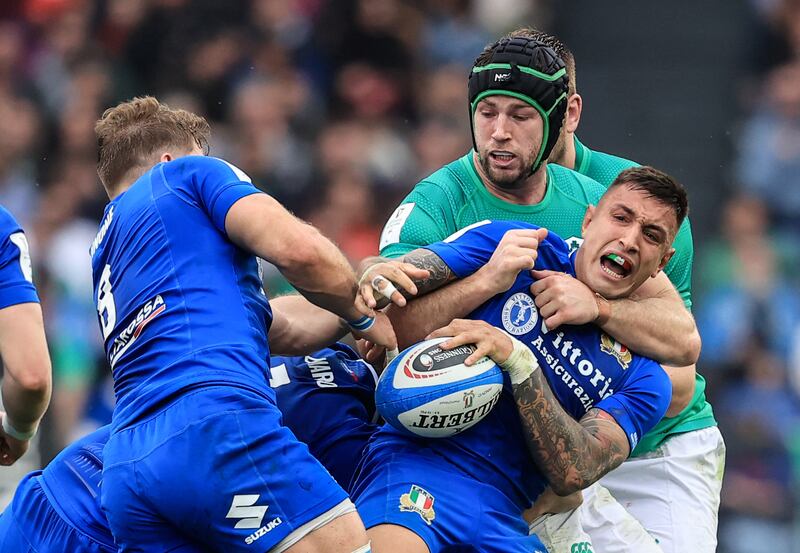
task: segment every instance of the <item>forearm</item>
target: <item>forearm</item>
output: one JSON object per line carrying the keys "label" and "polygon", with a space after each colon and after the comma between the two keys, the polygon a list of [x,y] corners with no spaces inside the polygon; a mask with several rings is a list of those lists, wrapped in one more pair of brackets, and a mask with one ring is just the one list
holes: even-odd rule
{"label": "forearm", "polygon": [[35,429],[47,408],[50,398],[50,387],[34,389],[23,386],[11,376],[4,376],[2,384],[3,407],[12,426],[17,430],[24,433]]}
{"label": "forearm", "polygon": [[2,384],[2,396],[4,409],[13,427],[20,432],[27,432],[34,429],[43,415],[49,403],[51,392],[51,366],[44,331],[41,310],[38,304],[28,303],[13,306],[0,310],[0,350],[5,368]]}
{"label": "forearm", "polygon": [[226,215],[225,226],[228,237],[237,245],[274,264],[288,281],[316,304],[348,320],[358,319],[360,315],[354,304],[357,286],[354,273],[344,256],[335,245],[312,226],[296,218],[272,198],[265,194],[251,194],[233,204]]}
{"label": "forearm", "polygon": [[700,351],[700,337],[691,313],[681,303],[678,296],[669,295],[645,298],[626,298],[609,301],[610,307],[610,319],[600,326],[605,332],[637,353],[654,359],[663,364],[678,366],[687,366],[696,362]]}
{"label": "forearm", "polygon": [[311,250],[304,255],[300,262],[280,267],[282,273],[295,288],[312,303],[347,320],[357,320],[361,315],[355,307],[354,301],[357,290],[357,282],[352,268],[347,260],[334,244],[315,230],[310,230],[306,247]]}
{"label": "forearm", "polygon": [[316,306],[300,295],[287,295],[270,300],[273,311],[273,323],[270,328],[269,337],[270,352],[277,355],[306,355],[325,347],[342,338],[349,330],[344,320],[333,313]]}
{"label": "forearm", "polygon": [[585,488],[621,463],[630,453],[616,441],[597,434],[603,425],[616,424],[604,418],[609,416],[597,409],[591,409],[580,423],[565,412],[553,394],[541,370],[536,370],[524,381],[512,387],[521,419],[528,448],[537,466],[545,476],[556,494],[564,496]]}

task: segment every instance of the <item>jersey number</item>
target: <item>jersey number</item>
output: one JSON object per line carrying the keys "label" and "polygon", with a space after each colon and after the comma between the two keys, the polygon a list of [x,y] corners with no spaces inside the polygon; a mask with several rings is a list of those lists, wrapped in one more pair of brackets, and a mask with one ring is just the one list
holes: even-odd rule
{"label": "jersey number", "polygon": [[9,238],[12,243],[16,245],[20,252],[19,259],[20,268],[24,278],[30,282],[33,282],[32,273],[31,259],[27,240],[23,232],[18,232],[10,235]]}
{"label": "jersey number", "polygon": [[99,316],[103,338],[106,339],[114,328],[116,321],[116,309],[112,292],[110,279],[111,277],[111,268],[109,264],[106,264],[101,275],[98,288],[97,301],[97,308]]}

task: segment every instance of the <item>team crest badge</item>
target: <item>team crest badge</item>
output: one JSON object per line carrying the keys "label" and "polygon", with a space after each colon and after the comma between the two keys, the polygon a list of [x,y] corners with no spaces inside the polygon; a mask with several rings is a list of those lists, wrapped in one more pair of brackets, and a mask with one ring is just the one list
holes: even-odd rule
{"label": "team crest badge", "polygon": [[412,485],[409,493],[402,494],[400,498],[400,510],[406,512],[417,512],[427,524],[431,525],[436,516],[433,508],[434,496],[422,488],[416,485]]}
{"label": "team crest badge", "polygon": [[570,255],[579,249],[580,246],[583,242],[583,238],[579,237],[571,237],[565,240],[569,250]]}
{"label": "team crest badge", "polygon": [[625,346],[604,333],[601,336],[601,351],[615,357],[622,367],[623,369],[627,369],[632,360],[632,355],[629,349]]}
{"label": "team crest badge", "polygon": [[501,315],[503,326],[508,333],[518,336],[525,334],[531,331],[535,326],[538,320],[538,312],[534,301],[528,294],[520,292],[513,295],[505,302]]}

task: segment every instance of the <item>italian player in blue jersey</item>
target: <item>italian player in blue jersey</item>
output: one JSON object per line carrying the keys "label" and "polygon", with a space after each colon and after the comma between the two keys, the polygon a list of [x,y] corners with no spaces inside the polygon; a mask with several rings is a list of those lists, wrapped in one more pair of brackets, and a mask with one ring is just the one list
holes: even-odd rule
{"label": "italian player in blue jersey", "polygon": [[373,367],[358,356],[354,350],[342,343],[337,343],[306,356],[272,356],[270,371],[270,384],[275,391],[277,403],[283,416],[283,422],[299,440],[307,444],[313,456],[323,464],[339,484],[349,492],[352,478],[366,444],[377,428],[374,398],[377,376]]}
{"label": "italian player in blue jersey", "polygon": [[51,390],[51,366],[44,331],[42,314],[36,289],[34,285],[29,247],[25,233],[11,214],[0,205],[0,349],[4,370],[2,381],[2,405],[5,412],[0,411],[0,465],[10,466],[26,452],[49,402]]}
{"label": "italian player in blue jersey", "polygon": [[292,346],[294,329],[303,329],[291,313],[272,313],[261,286],[256,255],[275,264],[292,284],[331,317],[348,321],[355,332],[392,347],[396,344],[391,326],[381,313],[371,317],[355,308],[356,277],[341,252],[311,226],[299,221],[268,195],[258,191],[243,172],[224,161],[204,155],[210,130],[204,119],[182,110],[173,110],[149,97],[126,102],[106,111],[95,127],[99,148],[98,173],[110,199],[91,251],[95,298],[108,361],[113,371],[116,401],[110,437],[104,452],[102,505],[120,551],[240,551],[335,552],[370,551],[366,533],[344,490],[281,422],[281,416],[268,383],[268,331]]}
{"label": "italian player in blue jersey", "polygon": [[107,520],[101,509],[100,500],[103,463],[103,450],[110,433],[110,427],[105,426],[65,448],[44,470],[30,473],[20,482],[13,500],[0,517],[0,550],[9,553],[26,553],[34,551],[40,553],[112,553],[117,551]]}
{"label": "italian player in blue jersey", "polygon": [[538,276],[557,271],[576,277],[605,298],[626,297],[665,266],[672,254],[671,242],[687,210],[685,191],[673,179],[649,167],[625,171],[584,219],[584,243],[572,257],[566,242],[527,223],[485,221],[476,224],[440,242],[404,256],[404,261],[431,269],[431,280],[416,285],[424,290],[483,270],[498,293],[470,315],[471,320],[457,320],[430,336],[455,336],[446,347],[475,342],[479,346],[473,357],[488,354],[510,373],[504,397],[484,421],[454,438],[442,440],[415,439],[384,426],[368,446],[362,472],[353,494],[377,552],[392,551],[391,544],[402,543],[404,552],[434,552],[470,545],[479,551],[545,551],[531,536],[521,514],[549,484],[560,495],[583,489],[623,462],[646,432],[660,420],[670,404],[671,388],[668,376],[656,362],[633,354],[594,325],[547,328],[529,289]]}
{"label": "italian player in blue jersey", "polygon": [[[374,369],[345,344],[337,343],[306,356],[275,356],[271,358],[270,381],[283,416],[283,422],[300,440],[308,445],[311,452],[346,490],[366,443],[377,427],[375,423],[374,392],[377,378]],[[0,551],[8,552],[73,553],[109,553],[118,551],[100,503],[104,447],[110,434],[110,426],[105,426],[67,447],[43,470],[28,474],[19,484],[13,501],[0,517]]]}

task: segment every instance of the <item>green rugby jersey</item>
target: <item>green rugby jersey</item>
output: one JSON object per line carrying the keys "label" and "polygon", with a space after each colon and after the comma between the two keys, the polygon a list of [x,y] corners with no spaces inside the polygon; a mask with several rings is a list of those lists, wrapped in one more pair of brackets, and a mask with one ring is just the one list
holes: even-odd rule
{"label": "green rugby jersey", "polygon": [[[641,439],[633,453],[634,457],[653,451],[670,435],[717,425],[711,406],[706,400],[705,393],[706,381],[698,372],[696,378],[694,395],[685,409],[675,417],[666,417]],[[673,245],[676,251],[664,270],[680,294],[687,308],[691,310],[692,305],[691,294],[691,275],[694,251],[690,222],[687,216],[676,235]],[[574,141],[576,153],[575,166],[576,171],[593,179],[607,188],[621,171],[628,168],[638,166],[636,162],[587,148],[575,137]]]}
{"label": "green rugby jersey", "polygon": [[491,194],[483,184],[474,166],[472,152],[445,166],[417,184],[388,220],[382,232],[380,244],[381,255],[392,258],[401,256],[412,250],[444,239],[464,227],[486,219],[523,221],[546,228],[569,241],[579,240],[586,207],[597,202],[605,190],[599,183],[568,169],[552,164],[547,165],[547,187],[543,201],[534,205],[520,205],[507,202]]}
{"label": "green rugby jersey", "polygon": [[[575,249],[581,242],[581,225],[588,204],[596,204],[613,178],[603,185],[579,173],[554,164],[547,164],[547,188],[543,200],[536,205],[520,205],[507,202],[491,194],[483,184],[474,165],[472,151],[440,169],[418,183],[388,220],[381,235],[380,252],[382,256],[393,258],[399,257],[415,249],[444,239],[464,227],[486,219],[523,221],[547,228],[562,237]],[[684,411],[676,417],[664,420],[641,440],[633,454],[640,455],[656,448],[668,435],[706,427],[716,424],[704,396],[705,382],[699,375],[693,399]],[[606,154],[592,152],[581,145],[582,153],[590,152],[600,163]],[[607,155],[618,163],[627,162],[620,170],[637,164]],[[689,276],[690,280],[692,251],[688,253]],[[689,288],[685,300],[691,305]],[[596,163],[587,163],[587,167],[600,165]],[[689,246],[691,249],[691,234],[689,230]],[[694,410],[698,405],[707,409]]]}

